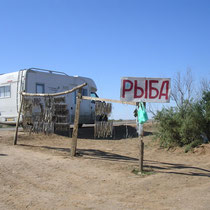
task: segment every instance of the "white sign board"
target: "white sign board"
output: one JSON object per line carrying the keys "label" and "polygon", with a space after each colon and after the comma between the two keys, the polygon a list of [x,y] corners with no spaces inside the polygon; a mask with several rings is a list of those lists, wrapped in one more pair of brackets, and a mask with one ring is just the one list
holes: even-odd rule
{"label": "white sign board", "polygon": [[121,101],[134,102],[146,102],[165,103],[169,103],[170,101],[170,78],[140,78],[128,77],[124,77],[122,78],[121,79],[121,91],[120,95]]}

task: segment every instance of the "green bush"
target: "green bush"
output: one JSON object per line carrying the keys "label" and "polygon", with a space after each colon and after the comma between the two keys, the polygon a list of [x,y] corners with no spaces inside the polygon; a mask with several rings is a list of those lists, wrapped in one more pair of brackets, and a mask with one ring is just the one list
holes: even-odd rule
{"label": "green bush", "polygon": [[203,143],[203,136],[206,136],[209,141],[210,137],[210,92],[204,92],[202,100],[197,102],[189,101],[185,100],[181,107],[177,108],[178,107],[165,108],[157,112],[155,118],[158,122],[158,130],[157,135],[160,140],[160,146],[168,148],[178,146],[183,146],[188,145],[187,151],[194,147]]}
{"label": "green bush", "polygon": [[200,140],[196,140],[192,142],[185,147],[185,153],[186,153],[191,150],[191,149],[196,147],[200,145],[201,144]]}
{"label": "green bush", "polygon": [[210,139],[210,91],[206,91],[203,93],[203,97],[200,103],[202,110],[203,115],[205,119],[204,128],[204,132],[208,139],[209,141]]}

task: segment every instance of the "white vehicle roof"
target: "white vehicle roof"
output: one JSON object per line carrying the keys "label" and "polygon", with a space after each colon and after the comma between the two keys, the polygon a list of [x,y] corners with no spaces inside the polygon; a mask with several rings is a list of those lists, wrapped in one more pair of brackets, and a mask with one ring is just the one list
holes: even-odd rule
{"label": "white vehicle roof", "polygon": [[0,77],[0,83],[1,85],[9,83],[16,82],[18,78],[18,72],[13,72],[11,73],[1,74]]}
{"label": "white vehicle roof", "polygon": [[[88,83],[88,84],[91,89],[91,91],[96,92],[97,90],[97,88],[95,82],[90,78],[78,76],[70,76],[63,72],[56,71],[50,70],[41,69],[37,68],[28,68],[30,69],[19,70],[23,72],[22,76],[23,75],[24,77],[27,73],[28,72],[37,72],[48,74],[52,76],[53,75],[54,75],[61,78],[59,79],[62,79],[62,77],[68,77],[73,78],[79,81],[81,81],[81,84],[85,82]],[[9,83],[16,82],[18,79],[18,75],[19,71],[15,72],[3,74],[0,74],[0,84],[3,85]]]}

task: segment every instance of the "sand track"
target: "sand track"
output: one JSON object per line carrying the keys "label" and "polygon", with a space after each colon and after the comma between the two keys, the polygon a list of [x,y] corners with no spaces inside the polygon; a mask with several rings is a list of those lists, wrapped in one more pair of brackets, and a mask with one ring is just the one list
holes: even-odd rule
{"label": "sand track", "polygon": [[[54,135],[50,136],[36,135],[29,136],[20,131],[18,146],[13,146],[12,142],[14,131],[0,131],[0,209],[107,209],[197,209],[210,209],[210,145],[204,145],[193,153],[184,154],[182,149],[178,149],[174,151],[167,151],[158,148],[157,144],[152,141],[152,135],[145,136],[145,169],[152,172],[150,175],[144,176],[136,175],[130,171],[138,167],[138,139],[103,140],[83,139],[78,139],[78,151],[80,156],[71,159],[69,155],[70,142],[69,138]],[[152,126],[146,126],[146,131],[152,134]]]}

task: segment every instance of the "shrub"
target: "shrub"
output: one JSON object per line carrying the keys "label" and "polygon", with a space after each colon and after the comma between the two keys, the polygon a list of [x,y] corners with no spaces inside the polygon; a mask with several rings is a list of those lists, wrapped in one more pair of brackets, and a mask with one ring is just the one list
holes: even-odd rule
{"label": "shrub", "polygon": [[158,122],[158,131],[157,135],[160,140],[160,146],[168,148],[177,146],[181,146],[189,145],[187,151],[191,148],[196,146],[202,144],[204,135],[207,136],[207,139],[210,139],[210,92],[204,92],[203,97],[201,101],[196,102],[185,100],[181,107],[177,108],[178,107],[165,108],[157,112],[155,118]]}
{"label": "shrub", "polygon": [[202,99],[200,103],[200,104],[202,108],[202,113],[205,120],[204,129],[203,133],[205,134],[208,140],[210,140],[210,91],[204,91]]}

